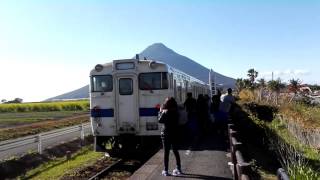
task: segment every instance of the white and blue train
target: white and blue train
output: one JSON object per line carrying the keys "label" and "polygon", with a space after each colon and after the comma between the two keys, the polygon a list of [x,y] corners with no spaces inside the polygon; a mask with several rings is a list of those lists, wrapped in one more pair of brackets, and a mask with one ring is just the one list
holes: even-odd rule
{"label": "white and blue train", "polygon": [[195,98],[200,94],[209,94],[210,89],[208,84],[199,80],[168,65],[159,61],[132,59],[124,59],[122,60],[114,60],[109,63],[96,65],[90,74],[90,98],[91,120],[92,130],[95,141],[95,151],[108,151],[116,149],[127,148],[126,146],[136,147],[150,137],[156,137],[160,135],[160,130],[157,117],[160,106],[167,97],[175,97],[179,105],[182,105],[186,98],[187,91],[192,93]]}

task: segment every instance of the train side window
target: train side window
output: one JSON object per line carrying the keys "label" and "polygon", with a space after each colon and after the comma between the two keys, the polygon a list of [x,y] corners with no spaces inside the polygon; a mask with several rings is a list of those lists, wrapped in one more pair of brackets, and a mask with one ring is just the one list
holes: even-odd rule
{"label": "train side window", "polygon": [[181,81],[178,87],[178,92],[179,100],[181,103],[182,99],[182,87],[183,89],[182,84]]}
{"label": "train side window", "polygon": [[189,82],[188,81],[184,81],[186,82],[186,88],[185,95],[185,99],[187,96],[188,91],[189,93]]}
{"label": "train side window", "polygon": [[92,76],[91,79],[91,91],[94,92],[111,92],[113,89],[113,80],[111,75],[98,75],[96,76]]}
{"label": "train side window", "polygon": [[169,83],[168,80],[168,74],[166,73],[161,73],[161,89],[168,89],[169,84],[168,86]]}
{"label": "train side window", "polygon": [[169,80],[170,84],[169,82],[170,86],[170,90],[171,89],[175,88],[173,86],[173,73],[170,73],[169,77],[170,79]]}
{"label": "train side window", "polygon": [[139,86],[140,90],[153,90],[168,89],[168,80],[167,73],[165,72],[157,72],[153,73],[141,73],[139,76]]}
{"label": "train side window", "polygon": [[133,83],[131,78],[120,78],[119,81],[119,94],[122,95],[132,95],[133,93]]}
{"label": "train side window", "polygon": [[174,97],[177,98],[177,91],[176,80],[174,80]]}

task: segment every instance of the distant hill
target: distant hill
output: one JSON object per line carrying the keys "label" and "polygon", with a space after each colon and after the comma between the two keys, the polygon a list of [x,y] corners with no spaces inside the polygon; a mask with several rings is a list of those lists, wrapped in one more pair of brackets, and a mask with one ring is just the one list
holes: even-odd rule
{"label": "distant hill", "polygon": [[83,87],[70,92],[65,93],[55,97],[50,98],[44,101],[50,101],[61,100],[72,99],[76,99],[89,98],[89,85],[87,85]]}
{"label": "distant hill", "polygon": [[[209,69],[199,64],[193,60],[187,57],[181,55],[168,48],[161,43],[156,43],[151,45],[144,50],[139,54],[141,60],[145,57],[148,59],[158,60],[168,64],[173,67],[174,67],[195,77],[205,82],[208,82]],[[88,85],[79,89],[45,100],[47,101],[68,99],[89,98],[89,89]],[[235,87],[235,79],[231,78],[225,76],[215,72],[216,78],[216,83],[221,84],[225,87]]]}
{"label": "distant hill", "polygon": [[[140,57],[142,60],[145,56],[147,59],[151,59],[161,61],[184,72],[197,78],[205,82],[208,82],[209,73],[209,69],[203,66],[191,59],[187,57],[181,55],[168,48],[164,45],[161,43],[155,43],[148,47],[143,51],[140,53]],[[223,87],[235,87],[235,79],[231,78],[225,76],[215,72],[216,78],[216,83],[219,84],[223,84]],[[213,71],[215,71],[214,68]]]}

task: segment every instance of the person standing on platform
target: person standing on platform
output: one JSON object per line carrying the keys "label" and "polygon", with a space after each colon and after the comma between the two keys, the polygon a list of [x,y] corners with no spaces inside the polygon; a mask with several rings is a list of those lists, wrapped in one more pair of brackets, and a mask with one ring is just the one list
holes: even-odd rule
{"label": "person standing on platform", "polygon": [[196,111],[196,98],[195,100],[192,96],[192,93],[188,92],[190,93],[187,93],[187,98],[185,102],[184,101],[184,106],[186,110],[186,111],[188,114],[188,121],[195,115]]}
{"label": "person standing on platform", "polygon": [[[213,96],[212,97],[212,101],[211,108],[210,110],[212,115],[211,117],[211,121],[213,125],[216,123],[217,123],[217,121],[219,113],[219,108],[221,101],[221,91],[219,90],[217,90],[217,94]],[[214,129],[214,126],[213,127]]]}
{"label": "person standing on platform", "polygon": [[189,150],[187,150],[187,154],[190,154],[190,151],[196,143],[196,137],[198,134],[198,125],[196,117],[197,114],[195,113],[197,112],[196,107],[197,102],[195,98],[192,97],[192,93],[190,92],[188,93],[187,94],[187,98],[185,102],[184,101],[184,106],[188,115],[188,120],[186,124],[186,130],[187,136],[186,140],[188,140],[189,146]]}
{"label": "person standing on platform", "polygon": [[218,119],[220,124],[220,130],[225,131],[227,126],[226,126],[230,115],[229,114],[231,108],[235,102],[235,99],[233,95],[232,94],[232,89],[230,88],[226,91],[228,91],[228,94],[221,97],[221,102],[219,106],[219,115]]}
{"label": "person standing on platform", "polygon": [[177,134],[179,126],[178,119],[179,121],[179,116],[178,107],[177,103],[173,97],[169,97],[171,98],[166,98],[166,99],[159,111],[158,121],[164,125],[161,130],[161,135],[164,151],[164,170],[162,171],[162,175],[165,176],[169,176],[170,174],[168,173],[169,159],[170,150],[172,147],[172,150],[175,156],[176,162],[176,168],[173,170],[172,175],[180,175],[181,173],[181,163],[180,156],[178,150],[178,134]]}
{"label": "person standing on platform", "polygon": [[197,117],[199,128],[200,137],[202,135],[203,135],[205,127],[204,127],[206,119],[207,119],[208,111],[208,106],[205,100],[203,95],[199,93],[196,106],[197,112]]}
{"label": "person standing on platform", "polygon": [[214,114],[218,112],[219,110],[219,106],[221,102],[221,91],[219,90],[217,90],[217,94],[213,96],[212,97],[211,112],[212,113]]}

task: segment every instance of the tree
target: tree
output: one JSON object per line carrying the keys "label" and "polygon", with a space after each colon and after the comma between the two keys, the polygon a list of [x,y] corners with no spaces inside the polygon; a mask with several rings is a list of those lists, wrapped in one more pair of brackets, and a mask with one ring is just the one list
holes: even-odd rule
{"label": "tree", "polygon": [[13,101],[16,103],[22,103],[23,101],[23,99],[21,98],[15,98]]}
{"label": "tree", "polygon": [[258,76],[258,72],[256,71],[252,68],[253,69],[249,69],[247,75],[249,77],[250,83],[252,88],[254,88],[254,84],[255,80]]}
{"label": "tree", "polygon": [[290,83],[288,87],[288,89],[291,93],[292,92],[296,95],[299,90],[301,85],[301,81],[298,79],[292,79],[289,81]]}
{"label": "tree", "polygon": [[239,92],[244,89],[249,88],[250,88],[250,81],[247,79],[238,78],[237,80],[236,78],[236,88],[238,92]]}
{"label": "tree", "polygon": [[6,102],[7,103],[22,103],[23,101],[23,99],[21,98],[14,98],[16,99]]}
{"label": "tree", "polygon": [[262,95],[267,85],[266,86],[266,82],[264,78],[262,78],[258,80],[259,94],[259,101],[263,100],[262,99]]}
{"label": "tree", "polygon": [[286,85],[282,83],[280,78],[276,80],[273,80],[269,81],[267,85],[269,90],[270,90],[272,95],[275,93],[275,95],[274,99],[276,106],[278,103],[278,99],[281,89],[283,89],[285,86]]}
{"label": "tree", "polygon": [[6,103],[8,101],[6,99],[2,99],[1,102],[2,103]]}
{"label": "tree", "polygon": [[266,86],[266,82],[264,78],[262,78],[258,80],[258,87],[263,88],[267,87]]}
{"label": "tree", "polygon": [[242,78],[238,78],[237,80],[236,78],[236,88],[239,93],[241,90],[245,88],[245,86]]}

